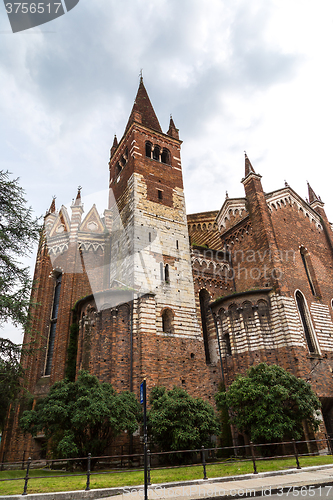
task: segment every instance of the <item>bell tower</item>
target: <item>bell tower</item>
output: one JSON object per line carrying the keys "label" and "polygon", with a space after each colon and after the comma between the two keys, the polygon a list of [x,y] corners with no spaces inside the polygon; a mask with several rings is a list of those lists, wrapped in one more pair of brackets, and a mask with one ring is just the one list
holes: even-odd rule
{"label": "bell tower", "polygon": [[150,325],[157,335],[201,337],[195,310],[195,302],[182,176],[179,133],[171,116],[168,132],[163,133],[141,77],[138,92],[123,136],[119,143],[115,137],[111,151],[109,189],[109,209],[111,224],[111,266],[110,287],[124,286],[133,290],[134,295],[138,300],[148,294],[154,301],[154,324]]}

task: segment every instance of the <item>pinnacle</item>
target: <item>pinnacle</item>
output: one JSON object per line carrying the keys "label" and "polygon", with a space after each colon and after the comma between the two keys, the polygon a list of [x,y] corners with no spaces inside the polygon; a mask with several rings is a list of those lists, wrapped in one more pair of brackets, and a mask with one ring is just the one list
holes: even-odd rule
{"label": "pinnacle", "polygon": [[82,187],[80,185],[78,188],[78,191],[76,199],[74,204],[77,205],[81,205],[81,191]]}
{"label": "pinnacle", "polygon": [[55,205],[55,201],[56,197],[54,196],[51,203],[50,207],[48,211],[48,213],[55,213],[56,209]]}
{"label": "pinnacle", "polygon": [[245,153],[245,177],[247,177],[251,172],[254,173],[256,173],[255,172],[249,159],[246,153],[247,152],[243,152]]}
{"label": "pinnacle", "polygon": [[144,85],[142,76],[140,76],[140,82],[138,90],[131,113],[129,120],[127,124],[126,131],[134,120],[135,122],[135,114],[138,113],[141,115],[142,123],[145,127],[152,129],[159,132],[162,132],[160,125],[150,100],[148,94]]}
{"label": "pinnacle", "polygon": [[320,199],[316,194],[310,185],[308,181],[307,183],[308,187],[308,194],[309,202],[310,204],[317,200],[320,201]]}
{"label": "pinnacle", "polygon": [[176,127],[172,117],[172,115],[170,115],[170,119],[169,128],[167,134],[168,135],[177,139],[179,139],[179,131]]}

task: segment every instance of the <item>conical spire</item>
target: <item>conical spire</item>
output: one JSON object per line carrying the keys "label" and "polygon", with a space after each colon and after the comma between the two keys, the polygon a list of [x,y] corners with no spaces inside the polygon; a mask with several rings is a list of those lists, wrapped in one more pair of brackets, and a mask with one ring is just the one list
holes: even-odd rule
{"label": "conical spire", "polygon": [[179,129],[176,128],[171,114],[170,117],[170,121],[169,128],[167,134],[172,137],[178,139],[179,139]]}
{"label": "conical spire", "polygon": [[129,120],[127,124],[126,131],[134,121],[138,121],[142,123],[145,127],[152,129],[159,132],[162,132],[160,125],[144,85],[142,76],[141,75],[139,87],[134,103]]}
{"label": "conical spire", "polygon": [[245,151],[245,177],[247,177],[251,172],[254,173],[256,173],[255,172],[249,159]]}
{"label": "conical spire", "polygon": [[112,157],[118,146],[118,141],[116,135],[114,135],[114,137],[113,144],[111,148],[110,155]]}
{"label": "conical spire", "polygon": [[310,204],[314,202],[315,201],[321,201],[320,198],[321,197],[318,197],[310,185],[308,181],[307,183],[308,187],[308,194],[309,202]]}

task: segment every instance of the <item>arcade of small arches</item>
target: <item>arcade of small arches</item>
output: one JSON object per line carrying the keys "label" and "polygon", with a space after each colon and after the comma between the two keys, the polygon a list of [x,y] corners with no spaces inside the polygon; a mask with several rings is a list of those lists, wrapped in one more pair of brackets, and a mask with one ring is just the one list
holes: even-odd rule
{"label": "arcade of small arches", "polygon": [[198,286],[206,288],[212,287],[226,290],[232,292],[233,290],[232,286],[226,281],[220,280],[222,279],[208,278],[202,278],[199,276],[194,276],[194,282],[198,284]]}
{"label": "arcade of small arches", "polygon": [[227,248],[231,247],[229,246],[235,244],[235,242],[239,242],[242,238],[243,239],[252,232],[252,228],[250,224],[248,223],[247,225],[240,229],[236,231],[229,237],[224,240],[224,242]]}
{"label": "arcade of small arches", "polygon": [[210,223],[205,223],[199,224],[201,223],[195,224],[189,224],[188,227],[189,232],[198,231],[208,231],[217,230],[218,228],[217,224],[214,222],[215,223],[208,222]]}
{"label": "arcade of small arches", "polygon": [[315,217],[302,207],[300,203],[290,197],[281,198],[272,200],[266,203],[271,212],[273,212],[273,208],[276,212],[279,209],[284,208],[288,206],[293,207],[295,206],[299,212],[309,219],[310,222],[316,225],[317,229],[322,230],[322,227],[319,221],[319,218]]}
{"label": "arcade of small arches", "polygon": [[145,155],[146,157],[159,162],[169,165],[171,165],[171,158],[170,151],[157,145],[153,145],[149,140],[145,144]]}
{"label": "arcade of small arches", "polygon": [[192,256],[191,260],[193,265],[197,262],[199,265],[199,267],[206,266],[205,269],[209,270],[211,266],[213,271],[213,272],[222,275],[227,276],[230,269],[229,265],[225,263],[221,263],[203,258],[195,256]]}
{"label": "arcade of small arches", "polygon": [[257,312],[259,317],[269,317],[269,303],[264,299],[260,299],[254,303],[248,300],[245,301],[239,304],[233,303],[226,308],[221,307],[218,311],[216,315],[216,319],[223,319],[223,317],[229,317],[233,319],[238,319],[241,314],[248,317],[252,315]]}
{"label": "arcade of small arches", "polygon": [[227,222],[231,220],[231,217],[239,217],[237,216],[243,217],[243,212],[245,212],[244,218],[247,214],[247,211],[245,207],[246,206],[238,206],[229,209],[227,214],[224,218],[222,223],[221,223],[219,228],[221,231],[222,227],[224,230],[226,227]]}

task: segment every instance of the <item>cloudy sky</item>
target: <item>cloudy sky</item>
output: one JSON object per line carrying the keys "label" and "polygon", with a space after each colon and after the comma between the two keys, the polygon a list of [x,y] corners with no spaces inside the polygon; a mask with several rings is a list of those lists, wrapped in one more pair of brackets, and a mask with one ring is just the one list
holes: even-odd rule
{"label": "cloudy sky", "polygon": [[285,180],[303,197],[307,196],[307,179],[325,203],[329,219],[333,221],[332,178],[332,157],[333,81],[332,60],[333,38],[333,4],[331,0],[146,0],[81,0],[76,7],[62,17],[36,28],[13,34],[4,7],[0,4],[0,130],[1,170],[8,170],[19,177],[29,203],[38,215],[45,213],[55,194],[57,207],[71,202],[80,184],[87,213],[92,202],[97,201],[101,212],[106,202],[109,151],[115,133],[121,139],[138,87],[140,70],[163,131],[167,131],[170,113],[180,131],[187,213],[220,209],[227,190],[230,197],[243,196],[244,154],[245,149],[256,171],[262,175],[263,188],[268,192],[283,186]]}

